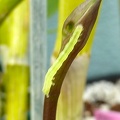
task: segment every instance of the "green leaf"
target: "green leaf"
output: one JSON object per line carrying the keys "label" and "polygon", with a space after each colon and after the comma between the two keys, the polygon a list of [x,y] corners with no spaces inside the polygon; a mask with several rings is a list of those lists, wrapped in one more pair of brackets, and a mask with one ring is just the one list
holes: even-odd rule
{"label": "green leaf", "polygon": [[0,25],[1,23],[11,11],[12,9],[13,11],[13,9],[16,5],[22,1],[23,0],[0,0]]}

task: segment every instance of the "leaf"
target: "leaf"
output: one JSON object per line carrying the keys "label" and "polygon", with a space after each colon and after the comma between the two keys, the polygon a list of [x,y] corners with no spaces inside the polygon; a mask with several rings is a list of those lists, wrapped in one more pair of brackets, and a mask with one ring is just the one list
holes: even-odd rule
{"label": "leaf", "polygon": [[0,25],[2,22],[13,9],[13,7],[14,9],[17,4],[18,6],[18,2],[19,3],[23,0],[0,0]]}

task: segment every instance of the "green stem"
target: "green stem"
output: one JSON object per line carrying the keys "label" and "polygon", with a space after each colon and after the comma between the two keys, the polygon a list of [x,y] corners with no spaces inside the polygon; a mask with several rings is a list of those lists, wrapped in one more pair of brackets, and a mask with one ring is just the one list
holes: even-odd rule
{"label": "green stem", "polygon": [[5,88],[6,96],[5,101],[6,99],[6,102],[4,108],[6,116],[6,120],[26,120],[27,118],[26,114],[28,109],[28,94],[29,74],[29,68],[27,60],[28,52],[28,42],[29,16],[29,5],[28,0],[24,0],[20,5],[16,7],[2,23],[0,27],[0,47],[3,48],[6,46],[8,53],[5,58],[4,56],[6,52],[4,49],[3,49],[1,53],[3,57],[3,63],[7,58],[7,60],[4,66],[3,80],[3,84]]}

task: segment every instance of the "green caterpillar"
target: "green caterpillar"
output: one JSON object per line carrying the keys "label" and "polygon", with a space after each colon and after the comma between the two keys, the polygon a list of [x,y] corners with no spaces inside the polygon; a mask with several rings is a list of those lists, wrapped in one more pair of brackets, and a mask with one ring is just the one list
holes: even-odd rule
{"label": "green caterpillar", "polygon": [[55,84],[54,81],[55,78],[54,77],[57,72],[60,68],[71,52],[74,48],[74,47],[78,41],[78,39],[80,36],[83,30],[83,26],[82,25],[78,25],[75,29],[69,41],[66,45],[62,52],[60,54],[55,62],[50,68],[47,73],[45,77],[45,81],[44,83],[43,90],[42,90],[44,94],[48,97],[49,97],[49,94],[51,86]]}

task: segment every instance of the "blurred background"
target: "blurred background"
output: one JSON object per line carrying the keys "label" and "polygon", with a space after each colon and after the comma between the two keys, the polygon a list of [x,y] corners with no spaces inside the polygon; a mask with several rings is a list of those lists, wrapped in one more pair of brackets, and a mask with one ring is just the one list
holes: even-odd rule
{"label": "blurred background", "polygon": [[[26,120],[31,118],[31,120],[42,120],[43,104],[43,100],[44,96],[42,92],[42,88],[46,71],[50,67],[52,54],[54,50],[56,41],[60,16],[60,4],[62,0],[26,0],[22,1],[20,0],[16,0],[12,3],[6,1],[0,0],[0,120]],[[84,116],[83,120],[91,120],[87,117],[93,116],[95,108],[99,108],[104,103],[112,110],[116,110],[116,107],[120,105],[120,99],[116,97],[114,105],[109,99],[114,94],[119,97],[118,90],[120,90],[120,84],[119,80],[120,76],[120,57],[119,53],[120,49],[120,7],[119,0],[109,1],[111,0],[103,0],[94,38],[92,45],[91,52],[91,56],[89,64],[87,76],[84,78],[87,80],[87,84],[83,90],[85,95],[81,94],[79,95],[82,97],[85,108],[82,116]],[[99,94],[102,96],[94,97],[102,88],[109,88]],[[112,95],[107,91],[113,90],[117,86],[117,90],[115,89]],[[120,106],[117,110],[120,112]],[[100,84],[100,86],[97,85],[96,82]],[[93,91],[97,91],[97,93],[93,93]],[[108,97],[102,97],[106,95]],[[72,118],[68,120],[73,120]],[[109,81],[113,81],[109,83]],[[6,6],[6,8],[3,7]]]}

